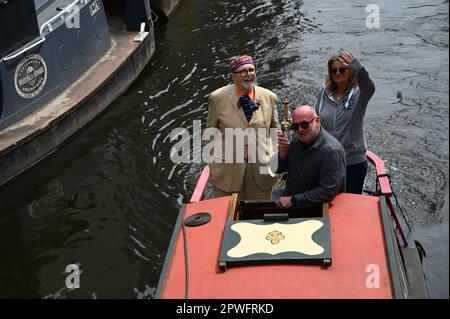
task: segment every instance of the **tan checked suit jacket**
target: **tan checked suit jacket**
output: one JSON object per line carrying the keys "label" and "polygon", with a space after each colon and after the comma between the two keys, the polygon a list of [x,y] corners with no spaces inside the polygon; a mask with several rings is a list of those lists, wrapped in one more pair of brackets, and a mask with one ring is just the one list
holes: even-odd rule
{"label": "tan checked suit jacket", "polygon": [[[274,174],[260,174],[260,167],[266,166],[266,171],[269,164],[267,159],[273,154],[273,146],[271,142],[269,128],[280,128],[276,106],[277,104],[277,97],[275,93],[261,87],[255,86],[255,99],[259,105],[259,109],[254,112],[249,123],[246,119],[243,110],[238,104],[239,100],[235,85],[233,84],[221,88],[211,93],[209,98],[207,128],[216,128],[221,131],[222,147],[222,154],[217,155],[214,150],[214,161],[221,161],[221,163],[210,163],[210,182],[216,188],[225,192],[238,192],[240,191],[247,163],[236,163],[236,140],[232,150],[233,154],[225,154],[225,129],[230,128],[234,129],[239,128],[245,131],[248,128],[254,128],[257,137],[258,128],[266,128],[266,138],[262,146],[266,154],[266,158],[262,160],[256,155],[255,163],[249,164],[253,172],[256,185],[262,190],[268,190],[272,188],[278,177]],[[251,148],[256,148],[255,142],[252,143],[251,139],[246,139],[244,143],[245,153],[244,157],[251,163],[251,154],[258,153],[258,149],[253,153]],[[233,163],[225,163],[226,156],[233,156]]]}

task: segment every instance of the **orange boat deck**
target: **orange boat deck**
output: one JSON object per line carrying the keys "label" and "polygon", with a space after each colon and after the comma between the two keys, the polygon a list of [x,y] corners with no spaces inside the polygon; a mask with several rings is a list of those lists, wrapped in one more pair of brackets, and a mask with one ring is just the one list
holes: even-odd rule
{"label": "orange boat deck", "polygon": [[198,212],[209,212],[213,219],[207,224],[197,227],[186,227],[189,274],[188,298],[237,298],[241,299],[268,298],[297,298],[394,298],[394,292],[390,269],[389,255],[384,230],[379,198],[370,196],[347,194],[340,194],[335,198],[330,207],[332,265],[326,269],[316,265],[294,264],[260,265],[231,267],[225,273],[219,268],[218,263],[224,227],[229,210],[231,196],[213,199],[187,204],[177,225],[168,254],[159,285],[157,294],[161,298],[186,298],[185,291],[186,285],[185,268],[184,239],[180,224],[185,218]]}

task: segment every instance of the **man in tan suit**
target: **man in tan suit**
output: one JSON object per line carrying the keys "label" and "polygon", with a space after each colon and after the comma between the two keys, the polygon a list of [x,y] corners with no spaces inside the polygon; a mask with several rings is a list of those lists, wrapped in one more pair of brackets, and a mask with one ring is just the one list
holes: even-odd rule
{"label": "man in tan suit", "polygon": [[[238,192],[240,200],[249,199],[270,199],[273,186],[277,179],[276,175],[267,170],[269,166],[269,159],[273,153],[270,128],[274,129],[276,139],[276,130],[280,127],[276,108],[277,102],[276,94],[266,89],[256,86],[256,72],[252,57],[243,55],[230,62],[231,77],[233,84],[218,89],[210,94],[209,101],[207,128],[217,128],[216,138],[221,138],[222,151],[214,149],[213,161],[210,165],[210,181],[213,187],[214,197],[226,196]],[[226,150],[226,146],[231,140],[225,136],[231,131],[248,133],[243,141],[243,145],[239,145],[237,137],[232,138],[234,148]],[[264,139],[258,139],[261,135]]]}

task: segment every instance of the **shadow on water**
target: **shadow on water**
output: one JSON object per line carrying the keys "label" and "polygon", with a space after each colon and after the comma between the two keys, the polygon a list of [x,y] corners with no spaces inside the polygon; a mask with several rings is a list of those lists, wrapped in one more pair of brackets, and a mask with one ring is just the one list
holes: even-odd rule
{"label": "shadow on water", "polygon": [[[227,64],[231,56],[250,54],[255,57],[259,85],[270,88],[281,98],[288,97],[292,106],[304,103],[314,104],[317,92],[323,81],[326,61],[331,53],[345,48],[355,51],[375,80],[377,90],[369,105],[366,117],[366,137],[369,148],[385,160],[399,201],[428,253],[424,264],[431,297],[448,297],[448,4],[429,1],[413,1],[406,4],[382,0],[378,4],[382,9],[382,26],[378,31],[365,28],[366,8],[349,0],[336,2],[255,0],[243,2],[223,2],[182,0],[170,21],[156,24],[156,53],[138,79],[106,114],[47,159],[0,192],[0,297],[97,298],[153,298],[179,206],[188,199],[195,185],[202,164],[175,164],[170,159],[171,146],[170,133],[174,128],[185,128],[192,133],[194,120],[199,120],[204,129],[207,116],[207,97],[210,92],[228,83]],[[67,264],[79,264],[82,270],[80,289],[68,290],[65,286]],[[400,90],[402,101],[396,99]]]}

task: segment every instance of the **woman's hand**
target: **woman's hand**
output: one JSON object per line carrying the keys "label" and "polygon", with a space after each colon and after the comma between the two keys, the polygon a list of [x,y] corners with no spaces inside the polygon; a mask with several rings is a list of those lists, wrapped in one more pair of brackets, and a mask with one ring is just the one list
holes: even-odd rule
{"label": "woman's hand", "polygon": [[356,55],[351,52],[347,51],[342,51],[339,57],[348,65],[349,65],[356,59]]}

